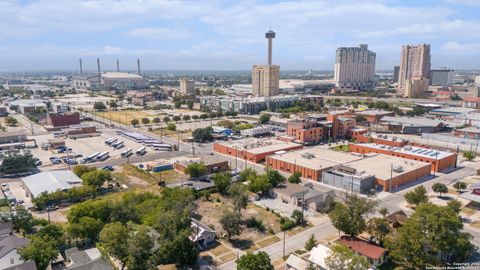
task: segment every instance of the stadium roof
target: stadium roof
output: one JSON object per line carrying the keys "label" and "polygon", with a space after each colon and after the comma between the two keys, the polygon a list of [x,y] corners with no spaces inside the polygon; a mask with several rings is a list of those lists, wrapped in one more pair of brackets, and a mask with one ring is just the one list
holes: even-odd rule
{"label": "stadium roof", "polygon": [[140,75],[134,73],[116,72],[107,72],[100,75],[104,78],[113,79],[142,79],[144,78]]}

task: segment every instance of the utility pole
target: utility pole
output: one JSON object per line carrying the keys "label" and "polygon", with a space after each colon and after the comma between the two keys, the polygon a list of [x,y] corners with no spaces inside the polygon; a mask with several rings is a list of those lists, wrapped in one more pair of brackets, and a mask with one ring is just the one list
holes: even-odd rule
{"label": "utility pole", "polygon": [[389,188],[389,192],[391,193],[392,184],[393,176],[393,164],[391,164],[391,171],[390,175]]}
{"label": "utility pole", "polygon": [[192,139],[192,154],[195,155],[195,151],[194,142]]}
{"label": "utility pole", "polygon": [[285,256],[285,242],[286,238],[285,240],[286,236],[286,230],[283,230],[283,259]]}
{"label": "utility pole", "polygon": [[438,162],[437,164],[438,160],[438,151],[436,151],[435,154],[435,160],[434,167],[433,176],[436,176],[436,172],[438,169]]}
{"label": "utility pole", "polygon": [[304,209],[305,201],[304,197],[305,193],[305,187],[303,187],[302,194],[302,225],[304,222]]}

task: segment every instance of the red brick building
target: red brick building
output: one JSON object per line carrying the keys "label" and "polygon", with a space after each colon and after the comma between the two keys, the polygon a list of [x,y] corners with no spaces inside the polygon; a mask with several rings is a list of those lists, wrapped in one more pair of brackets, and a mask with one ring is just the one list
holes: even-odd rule
{"label": "red brick building", "polygon": [[273,154],[283,151],[290,151],[300,149],[304,147],[299,144],[272,139],[268,140],[252,139],[245,139],[247,140],[238,141],[216,142],[213,146],[213,150],[218,153],[231,156],[236,157],[241,160],[245,160],[257,163],[265,161],[266,157]]}
{"label": "red brick building", "polygon": [[400,139],[394,136],[391,136],[383,134],[375,134],[369,133],[365,130],[367,129],[359,130],[354,129],[351,133],[352,133],[351,137],[356,140],[354,141],[357,143],[372,143],[390,146],[397,147],[401,147],[406,146],[408,142],[406,140]]}
{"label": "red brick building", "polygon": [[413,160],[416,160],[429,163],[431,164],[431,170],[435,172],[441,171],[445,169],[452,168],[456,166],[457,155],[453,153],[425,148],[416,147],[412,146],[398,147],[393,147],[385,145],[381,145],[372,143],[367,143],[363,144],[350,144],[349,149],[350,151],[362,154],[371,153],[378,153],[400,157]]}
{"label": "red brick building", "polygon": [[287,135],[291,137],[296,141],[300,143],[314,143],[322,141],[328,138],[329,131],[332,125],[327,123],[323,123],[313,120],[294,120],[287,123]]}
{"label": "red brick building", "polygon": [[480,139],[480,129],[473,127],[469,127],[461,129],[457,129],[454,131],[454,135],[458,137],[472,139]]}
{"label": "red brick building", "polygon": [[43,120],[43,124],[48,127],[58,128],[59,127],[67,127],[72,125],[76,125],[80,124],[80,116],[78,112],[65,112],[67,113],[56,114],[52,113],[47,116],[48,117]]}

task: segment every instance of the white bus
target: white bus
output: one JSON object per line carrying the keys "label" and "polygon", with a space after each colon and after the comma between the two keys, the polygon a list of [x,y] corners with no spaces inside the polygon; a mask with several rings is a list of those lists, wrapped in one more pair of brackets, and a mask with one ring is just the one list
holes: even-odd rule
{"label": "white bus", "polygon": [[137,156],[138,155],[144,155],[146,152],[146,147],[142,147],[135,152]]}
{"label": "white bus", "polygon": [[124,147],[124,142],[122,141],[120,141],[111,145],[116,149],[119,149],[123,147]]}
{"label": "white bus", "polygon": [[132,149],[130,148],[126,150],[121,153],[121,157],[125,158],[130,156],[131,154],[132,156]]}
{"label": "white bus", "polygon": [[103,161],[109,158],[109,153],[110,152],[106,151],[104,152],[103,152],[98,155],[97,155],[96,159],[98,160],[96,161]]}
{"label": "white bus", "polygon": [[82,163],[93,162],[100,153],[101,152],[96,152],[88,156],[83,159],[84,162]]}
{"label": "white bus", "polygon": [[153,144],[149,146],[151,147],[155,150],[164,150],[168,151],[172,150],[172,146],[168,144]]}
{"label": "white bus", "polygon": [[116,140],[117,142],[117,139],[112,137],[112,138],[107,139],[105,142],[106,145],[109,145],[115,142]]}

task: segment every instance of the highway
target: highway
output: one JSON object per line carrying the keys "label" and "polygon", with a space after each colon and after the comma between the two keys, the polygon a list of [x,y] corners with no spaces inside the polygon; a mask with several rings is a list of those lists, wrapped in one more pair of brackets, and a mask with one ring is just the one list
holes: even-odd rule
{"label": "highway", "polygon": [[328,100],[329,99],[351,100],[364,101],[370,100],[375,101],[384,101],[388,103],[403,103],[401,102],[410,103],[417,103],[430,104],[432,103],[441,105],[458,106],[462,106],[462,101],[449,100],[445,100],[437,101],[433,99],[410,98],[381,98],[371,97],[349,96],[336,96],[333,95],[329,96],[324,96],[324,99]]}

